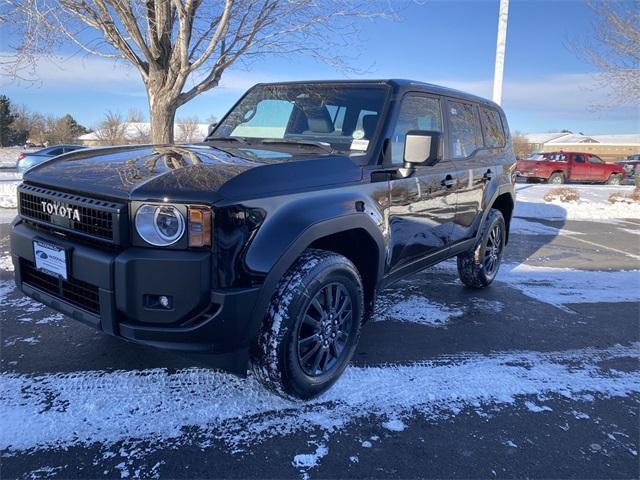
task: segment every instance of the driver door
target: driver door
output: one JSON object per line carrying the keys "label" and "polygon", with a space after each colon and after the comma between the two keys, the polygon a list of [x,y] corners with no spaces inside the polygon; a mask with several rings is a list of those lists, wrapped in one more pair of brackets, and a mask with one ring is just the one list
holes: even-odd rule
{"label": "driver door", "polygon": [[[451,243],[452,234],[456,211],[456,189],[454,183],[453,167],[451,162],[442,161],[432,166],[416,165],[413,172],[404,179],[397,173],[390,180],[389,235],[390,252],[389,267],[390,272],[406,267],[411,269],[412,264],[437,255],[447,250]],[[405,135],[412,130],[429,130],[442,132],[442,100],[435,96],[417,93],[409,93],[404,96],[391,141],[391,163],[399,172],[403,164]]]}

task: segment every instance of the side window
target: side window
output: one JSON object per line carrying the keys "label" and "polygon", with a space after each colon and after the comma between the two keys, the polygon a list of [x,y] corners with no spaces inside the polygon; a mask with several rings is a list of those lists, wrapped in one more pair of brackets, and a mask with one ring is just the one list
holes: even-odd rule
{"label": "side window", "polygon": [[391,158],[393,164],[403,164],[405,135],[412,130],[426,130],[442,132],[442,117],[440,105],[440,100],[437,98],[414,94],[408,94],[403,98],[399,114],[391,140]]}
{"label": "side window", "polygon": [[585,161],[583,155],[579,154],[575,154],[573,158],[574,162],[577,163],[585,163]]}
{"label": "side window", "polygon": [[589,163],[594,164],[604,164],[604,161],[598,157],[594,155],[590,155],[589,158]]}
{"label": "side window", "polygon": [[478,137],[479,127],[478,120],[475,114],[473,105],[459,102],[450,102],[448,104],[448,117],[449,153],[452,158],[465,158],[471,155],[476,149],[480,148],[482,143]]}
{"label": "side window", "polygon": [[495,110],[484,108],[480,108],[480,115],[485,147],[492,148],[503,147],[505,144],[505,135],[501,119],[499,113]]}

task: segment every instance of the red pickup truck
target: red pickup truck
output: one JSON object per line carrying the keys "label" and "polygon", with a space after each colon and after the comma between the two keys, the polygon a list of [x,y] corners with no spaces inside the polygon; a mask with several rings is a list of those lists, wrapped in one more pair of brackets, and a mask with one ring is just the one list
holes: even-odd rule
{"label": "red pickup truck", "polygon": [[529,181],[544,181],[555,184],[561,184],[567,182],[594,183],[605,183],[613,185],[619,185],[625,177],[625,170],[617,164],[607,164],[597,156],[589,153],[569,152],[534,153],[527,160],[517,160],[516,174],[521,178],[525,178]]}

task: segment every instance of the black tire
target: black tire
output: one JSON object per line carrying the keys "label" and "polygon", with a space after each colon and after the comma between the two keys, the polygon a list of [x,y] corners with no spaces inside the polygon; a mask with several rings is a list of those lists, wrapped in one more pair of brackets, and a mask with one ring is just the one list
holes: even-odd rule
{"label": "black tire", "polygon": [[622,179],[620,175],[616,174],[611,174],[607,180],[606,183],[608,185],[619,185],[622,183]]}
{"label": "black tire", "polygon": [[496,209],[491,209],[483,225],[480,239],[477,245],[471,250],[457,256],[457,266],[460,279],[467,286],[473,288],[484,288],[491,284],[497,275],[502,258],[506,237],[506,225],[502,213]]}
{"label": "black tire", "polygon": [[[283,277],[270,306],[262,328],[252,350],[252,367],[257,378],[266,388],[286,398],[310,399],[329,389],[341,375],[354,354],[359,338],[364,308],[362,283],[358,270],[348,259],[335,253],[322,250],[308,249],[303,254]],[[323,313],[317,306],[327,308]],[[322,355],[316,368],[316,359]],[[316,353],[311,352],[317,346]],[[350,307],[351,314],[346,313]]]}
{"label": "black tire", "polygon": [[552,184],[563,184],[565,183],[565,179],[564,174],[556,172],[552,174],[549,178],[547,183]]}

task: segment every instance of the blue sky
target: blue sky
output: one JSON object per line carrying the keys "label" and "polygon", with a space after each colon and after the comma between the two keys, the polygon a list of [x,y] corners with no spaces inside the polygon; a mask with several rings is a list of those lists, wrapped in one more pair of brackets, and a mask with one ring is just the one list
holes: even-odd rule
{"label": "blue sky", "polygon": [[[250,85],[262,81],[341,78],[406,78],[447,85],[487,97],[491,96],[495,49],[498,6],[498,0],[455,1],[390,1],[401,15],[398,20],[362,21],[360,38],[346,52],[363,74],[346,74],[311,59],[298,57],[279,58],[267,57],[255,61],[247,68],[235,68],[227,72],[220,88],[202,95],[180,109],[177,116],[198,116],[202,121],[211,115],[220,117]],[[528,132],[545,132],[564,128],[589,134],[606,133],[632,133],[640,130],[640,114],[638,108],[628,107],[611,109],[593,108],[606,102],[606,92],[595,80],[593,68],[566,47],[570,40],[588,37],[591,13],[583,1],[533,1],[511,0],[506,54],[503,104],[513,130]],[[0,89],[15,102],[27,105],[30,109],[57,115],[70,113],[85,125],[95,126],[108,109],[126,114],[129,109],[146,110],[146,98],[140,79],[126,65],[92,57],[76,56],[62,59],[56,64],[42,64],[39,70],[41,81],[33,85],[0,80]],[[0,50],[6,51],[10,40],[5,32]]]}

